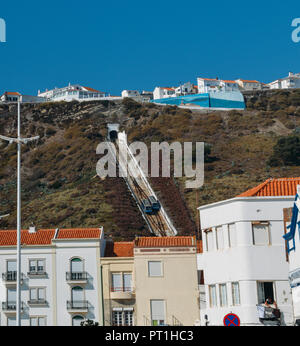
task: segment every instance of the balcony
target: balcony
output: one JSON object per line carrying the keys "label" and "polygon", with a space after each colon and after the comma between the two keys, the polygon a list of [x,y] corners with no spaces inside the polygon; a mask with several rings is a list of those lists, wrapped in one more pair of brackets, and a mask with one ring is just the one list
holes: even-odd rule
{"label": "balcony", "polygon": [[[3,282],[7,285],[16,285],[17,281],[17,271],[9,271],[2,274],[2,276]],[[21,284],[23,284],[24,275],[25,274],[21,273]]]}
{"label": "balcony", "polygon": [[48,302],[44,299],[32,299],[27,302],[27,304],[30,306],[35,307],[39,307],[48,306]]}
{"label": "balcony", "polygon": [[88,273],[86,272],[66,272],[66,281],[70,284],[86,284],[88,280]]}
{"label": "balcony", "polygon": [[38,278],[47,277],[47,273],[43,270],[31,270],[33,271],[29,271],[27,274],[28,277],[33,278]]}
{"label": "balcony", "polygon": [[73,313],[87,313],[89,308],[89,302],[86,300],[81,300],[79,301],[67,301],[67,308],[68,312]]}
{"label": "balcony", "polygon": [[[5,301],[7,302],[2,302],[2,311],[5,313],[10,313],[15,314],[16,312],[16,303],[15,301],[11,302],[12,301]],[[21,302],[21,312],[23,312],[24,308],[24,304],[25,303]]]}
{"label": "balcony", "polygon": [[131,287],[112,287],[111,290],[111,294],[110,292],[111,299],[119,300],[126,299],[134,299],[135,297],[135,293]]}

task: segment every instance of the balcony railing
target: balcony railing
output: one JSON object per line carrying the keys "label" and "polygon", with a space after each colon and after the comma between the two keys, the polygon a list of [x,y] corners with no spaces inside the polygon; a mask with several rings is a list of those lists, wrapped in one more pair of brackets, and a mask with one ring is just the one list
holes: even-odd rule
{"label": "balcony railing", "polygon": [[47,301],[44,299],[32,299],[28,301],[28,305],[47,305]]}
{"label": "balcony railing", "polygon": [[[2,310],[5,311],[16,311],[16,302],[14,301],[5,301],[7,302],[2,302]],[[24,303],[22,302],[21,302],[21,309],[22,311],[24,307]]]}
{"label": "balcony railing", "polygon": [[133,288],[131,287],[111,287],[111,292],[132,292],[133,290]]}
{"label": "balcony railing", "polygon": [[32,270],[28,272],[27,275],[30,276],[45,276],[48,274],[43,270]]}
{"label": "balcony railing", "polygon": [[66,272],[66,280],[69,281],[86,281],[88,279],[88,275],[87,272]]}
{"label": "balcony railing", "polygon": [[[17,280],[17,271],[10,271],[3,273],[2,276],[3,281],[8,282],[16,282]],[[21,281],[23,280],[24,276],[23,272],[22,274],[21,272]]]}
{"label": "balcony railing", "polygon": [[67,301],[67,310],[88,310],[88,308],[89,304],[87,300],[81,300],[79,301]]}

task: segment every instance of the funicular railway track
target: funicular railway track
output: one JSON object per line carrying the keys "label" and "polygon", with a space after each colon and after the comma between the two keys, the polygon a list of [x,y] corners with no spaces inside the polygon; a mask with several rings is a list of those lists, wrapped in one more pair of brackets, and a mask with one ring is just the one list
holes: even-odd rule
{"label": "funicular railway track", "polygon": [[[154,194],[153,191],[145,179],[137,174],[136,174],[140,169],[137,163],[132,166],[124,167],[120,163],[117,155],[111,151],[112,155],[116,161],[117,169],[124,172],[125,170],[129,170],[126,175],[122,174],[125,181],[138,206],[151,232],[158,236],[173,236],[177,234],[177,232],[174,228],[163,209],[151,214],[146,213],[141,206],[143,200],[147,199]],[[114,141],[117,150],[118,148],[118,140]],[[129,155],[132,155],[129,150],[127,145]]]}

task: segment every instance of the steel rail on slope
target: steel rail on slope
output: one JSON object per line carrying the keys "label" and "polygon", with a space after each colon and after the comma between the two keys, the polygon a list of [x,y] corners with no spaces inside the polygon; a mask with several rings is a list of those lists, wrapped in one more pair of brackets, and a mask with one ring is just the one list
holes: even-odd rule
{"label": "steel rail on slope", "polygon": [[152,227],[152,226],[147,218],[147,217],[144,212],[141,208],[140,203],[129,182],[127,178],[124,173],[124,168],[120,165],[116,155],[114,151],[109,146],[109,150],[112,156],[116,163],[116,166],[118,166],[122,172],[123,178],[124,179],[127,186],[137,205],[149,229],[151,233],[156,234]]}

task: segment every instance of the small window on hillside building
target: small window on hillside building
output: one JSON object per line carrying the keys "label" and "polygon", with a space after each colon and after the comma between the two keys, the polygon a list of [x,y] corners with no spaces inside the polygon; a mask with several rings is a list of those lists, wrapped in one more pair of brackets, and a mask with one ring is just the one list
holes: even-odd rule
{"label": "small window on hillside building", "polygon": [[221,226],[217,227],[216,228],[216,235],[217,245],[217,249],[220,250],[224,248],[224,244],[223,227]]}
{"label": "small window on hillside building", "polygon": [[253,245],[268,245],[270,244],[269,227],[269,223],[267,222],[253,222],[252,225],[252,231],[253,241]]}
{"label": "small window on hillside building", "polygon": [[206,251],[212,251],[214,249],[213,238],[213,233],[212,229],[206,229],[208,230],[204,230],[206,243]]}
{"label": "small window on hillside building", "polygon": [[216,307],[217,305],[217,298],[216,289],[216,285],[210,285],[209,288],[209,293],[210,307]]}
{"label": "small window on hillside building", "polygon": [[258,296],[258,304],[264,304],[267,299],[268,298],[272,298],[270,299],[275,300],[274,293],[274,283],[272,282],[257,282]]}
{"label": "small window on hillside building", "polygon": [[229,247],[233,247],[237,246],[237,239],[236,228],[236,224],[234,223],[228,225],[228,231],[229,243]]}

